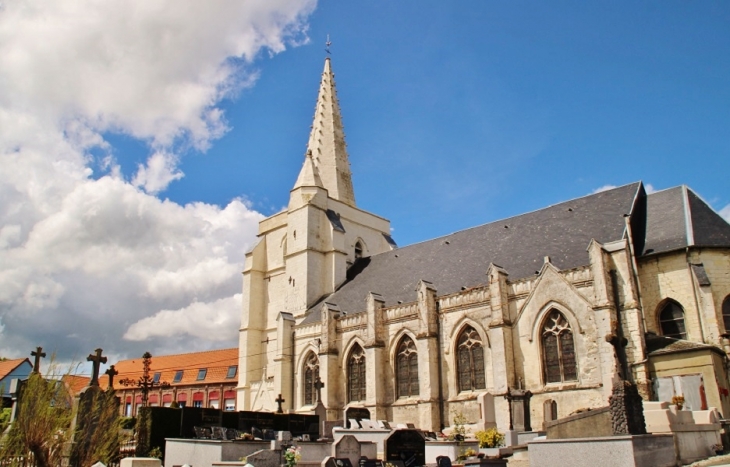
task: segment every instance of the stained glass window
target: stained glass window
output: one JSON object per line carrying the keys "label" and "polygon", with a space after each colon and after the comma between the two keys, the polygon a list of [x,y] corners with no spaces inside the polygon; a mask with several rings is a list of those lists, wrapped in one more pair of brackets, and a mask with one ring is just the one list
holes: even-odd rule
{"label": "stained glass window", "polygon": [[482,389],[486,388],[484,366],[484,350],[480,336],[473,327],[468,326],[460,333],[457,343],[457,369],[459,388],[460,391]]}
{"label": "stained glass window", "polygon": [[363,349],[359,345],[355,345],[350,354],[348,361],[348,401],[358,401],[365,400],[366,396],[366,363]]}
{"label": "stained glass window", "polygon": [[316,392],[314,386],[314,384],[317,380],[319,376],[319,364],[318,357],[311,351],[305,362],[304,375],[304,405],[310,405],[315,403],[315,396]]}
{"label": "stained glass window", "polygon": [[665,304],[660,313],[659,318],[662,335],[678,339],[686,339],[686,334],[683,308],[676,302],[670,301]]}
{"label": "stained glass window", "polygon": [[569,324],[565,318],[560,312],[553,310],[549,314],[543,327],[542,338],[544,375],[546,383],[551,383],[577,380],[577,370],[573,337],[572,331]]}
{"label": "stained glass window", "polygon": [[396,361],[397,396],[402,397],[417,395],[419,394],[418,365],[418,357],[416,348],[413,341],[410,337],[406,336],[400,341],[397,352]]}

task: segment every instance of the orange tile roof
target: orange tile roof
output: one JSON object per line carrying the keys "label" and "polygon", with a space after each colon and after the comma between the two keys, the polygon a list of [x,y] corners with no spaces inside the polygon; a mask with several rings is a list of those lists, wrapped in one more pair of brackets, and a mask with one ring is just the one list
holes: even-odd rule
{"label": "orange tile roof", "polygon": [[31,362],[26,358],[20,358],[22,359],[6,360],[0,362],[0,379],[4,378],[8,375],[25,361]]}
{"label": "orange tile roof", "polygon": [[90,380],[90,377],[73,375],[68,374],[62,376],[62,380],[66,385],[68,389],[72,396],[78,395],[81,390],[87,386]]}
{"label": "orange tile roof", "polygon": [[[150,378],[159,371],[161,375],[159,381],[169,383],[173,386],[181,386],[199,384],[213,384],[230,383],[237,384],[238,378],[238,371],[233,378],[226,378],[229,366],[238,366],[238,348],[225,349],[163,356],[152,356],[150,367]],[[119,373],[114,378],[114,389],[119,390],[129,388],[119,383],[124,379],[138,380],[142,376],[143,370],[142,357],[130,360],[125,360],[115,363],[115,370]],[[108,376],[100,374],[99,379],[100,387],[105,390],[108,386]],[[207,369],[205,380],[197,381],[198,369]],[[181,381],[174,383],[173,379],[178,370],[184,371]]]}

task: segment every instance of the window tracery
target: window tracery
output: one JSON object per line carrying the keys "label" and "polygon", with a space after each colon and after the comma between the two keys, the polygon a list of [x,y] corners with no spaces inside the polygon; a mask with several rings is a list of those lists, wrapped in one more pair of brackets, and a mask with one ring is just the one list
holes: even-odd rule
{"label": "window tracery", "polygon": [[481,338],[477,332],[473,327],[467,326],[461,333],[457,341],[457,368],[459,391],[465,391],[486,388],[484,366],[484,350]]}
{"label": "window tracery", "polygon": [[577,369],[574,344],[572,331],[570,325],[564,316],[559,311],[553,310],[549,314],[543,326],[542,335],[543,359],[543,370],[546,383],[551,383],[577,380]]}
{"label": "window tracery", "polygon": [[348,401],[361,401],[366,399],[366,361],[364,351],[359,345],[355,345],[348,358],[347,368],[348,370]]}
{"label": "window tracery", "polygon": [[304,405],[311,405],[315,403],[315,398],[316,390],[314,386],[319,377],[319,361],[314,352],[310,352],[310,354],[305,361],[304,370]]}
{"label": "window tracery", "polygon": [[418,354],[413,340],[409,336],[404,336],[401,340],[397,350],[396,359],[396,377],[397,397],[405,397],[419,395],[418,362]]}

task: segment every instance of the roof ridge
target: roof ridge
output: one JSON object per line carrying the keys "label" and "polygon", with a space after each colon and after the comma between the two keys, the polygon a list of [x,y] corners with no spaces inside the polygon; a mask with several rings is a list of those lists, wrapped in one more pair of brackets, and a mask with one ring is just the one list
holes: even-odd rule
{"label": "roof ridge", "polygon": [[[152,358],[163,358],[183,356],[196,354],[200,354],[218,352],[236,350],[236,351],[240,350],[236,347],[232,347],[234,348],[216,349],[206,350],[202,351],[198,351],[183,353],[174,354],[158,355],[152,355]],[[135,358],[130,358],[122,360],[119,360],[119,362],[136,360],[137,359],[142,359],[142,357],[133,357]]]}
{"label": "roof ridge", "polygon": [[625,188],[634,185],[643,184],[641,180],[623,185],[611,189],[585,195],[556,203],[516,215],[508,217],[502,218],[487,222],[460,230],[452,232],[448,234],[421,241],[371,256],[373,258],[390,253],[398,254],[398,252],[408,248],[437,240],[446,238],[456,234],[484,227],[485,226],[518,218],[565,204],[609,192]]}
{"label": "roof ridge", "polygon": [[685,224],[685,232],[688,246],[694,246],[695,243],[694,238],[694,228],[690,204],[688,196],[688,187],[683,184],[681,188],[684,216]]}

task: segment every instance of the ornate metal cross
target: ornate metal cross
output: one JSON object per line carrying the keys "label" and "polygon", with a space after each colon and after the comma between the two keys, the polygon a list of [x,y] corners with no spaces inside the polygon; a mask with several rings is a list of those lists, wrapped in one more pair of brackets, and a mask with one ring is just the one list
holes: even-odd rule
{"label": "ornate metal cross", "polygon": [[42,351],[42,347],[37,347],[36,350],[31,352],[31,356],[35,357],[33,369],[32,371],[35,373],[40,373],[40,359],[46,357],[46,353]]}
{"label": "ornate metal cross", "polygon": [[330,47],[332,44],[330,40],[329,34],[327,34],[327,39],[325,45],[325,50],[327,54],[331,54],[330,49]]}
{"label": "ornate metal cross", "polygon": [[95,354],[91,354],[87,357],[87,361],[92,362],[93,367],[92,376],[88,386],[99,386],[98,377],[101,363],[107,363],[107,357],[102,356],[103,349],[99,348],[95,350]]}
{"label": "ornate metal cross", "polygon": [[154,382],[152,377],[149,376],[150,371],[151,355],[148,351],[143,354],[143,374],[137,381],[127,378],[120,380],[119,383],[125,386],[135,386],[139,387],[142,393],[142,404],[145,408],[148,403],[148,394],[150,390],[156,387],[162,388],[166,388],[171,385],[167,382]]}
{"label": "ornate metal cross", "polygon": [[321,390],[325,385],[321,380],[320,376],[318,375],[313,385],[316,391],[316,402],[320,402],[321,400]]}
{"label": "ornate metal cross", "polygon": [[114,376],[118,375],[118,371],[116,370],[114,365],[112,365],[106,370],[105,374],[108,375],[109,379],[108,388],[113,389],[114,383]]}
{"label": "ornate metal cross", "polygon": [[276,413],[283,413],[282,403],[285,402],[281,394],[278,394],[278,398],[274,401],[278,403],[278,408]]}

